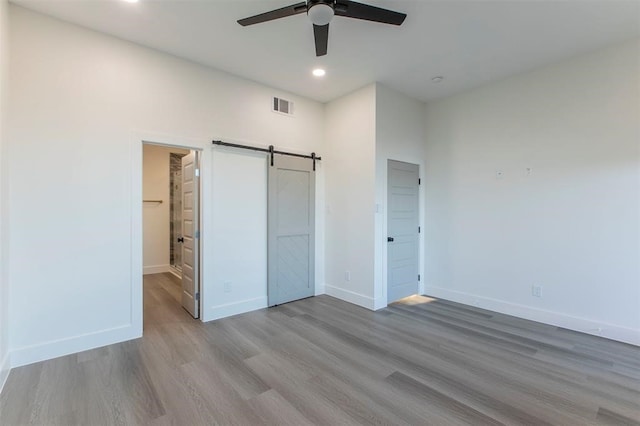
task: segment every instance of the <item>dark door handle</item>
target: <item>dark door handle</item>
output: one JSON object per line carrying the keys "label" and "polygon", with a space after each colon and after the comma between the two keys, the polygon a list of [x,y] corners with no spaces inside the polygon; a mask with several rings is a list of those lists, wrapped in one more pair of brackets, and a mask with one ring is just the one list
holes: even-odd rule
{"label": "dark door handle", "polygon": [[184,238],[182,237],[178,237],[177,240],[178,243],[184,243]]}
{"label": "dark door handle", "polygon": [[389,242],[393,242],[394,240],[394,238],[392,237],[388,237],[387,240]]}

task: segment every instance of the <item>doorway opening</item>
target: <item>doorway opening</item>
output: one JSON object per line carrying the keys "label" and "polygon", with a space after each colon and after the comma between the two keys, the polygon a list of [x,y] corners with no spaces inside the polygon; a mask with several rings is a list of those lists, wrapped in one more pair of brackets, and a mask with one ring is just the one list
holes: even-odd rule
{"label": "doorway opening", "polygon": [[165,322],[174,319],[184,321],[184,317],[200,318],[200,267],[199,263],[200,243],[200,181],[200,151],[181,147],[143,142],[142,158],[142,183],[143,301],[143,319],[144,323],[160,321]]}

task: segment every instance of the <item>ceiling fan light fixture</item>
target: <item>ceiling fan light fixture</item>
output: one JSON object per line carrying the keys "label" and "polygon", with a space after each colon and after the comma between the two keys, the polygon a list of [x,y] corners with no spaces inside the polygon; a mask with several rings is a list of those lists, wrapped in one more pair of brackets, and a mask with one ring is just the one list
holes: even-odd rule
{"label": "ceiling fan light fixture", "polygon": [[314,25],[323,26],[329,24],[332,19],[334,15],[334,9],[330,5],[326,4],[320,3],[311,6],[308,10],[308,16],[311,21]]}
{"label": "ceiling fan light fixture", "polygon": [[307,0],[238,20],[238,25],[247,26],[262,23],[301,14],[307,13],[308,19],[312,22],[316,56],[320,57],[327,54],[329,34],[329,25],[334,16],[356,19],[399,26],[405,21],[406,14],[350,0]]}

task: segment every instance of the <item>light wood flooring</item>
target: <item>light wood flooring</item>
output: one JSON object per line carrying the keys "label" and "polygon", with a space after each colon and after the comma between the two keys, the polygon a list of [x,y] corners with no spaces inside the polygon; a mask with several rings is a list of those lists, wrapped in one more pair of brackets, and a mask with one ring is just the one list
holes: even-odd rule
{"label": "light wood flooring", "polygon": [[580,425],[603,424],[640,425],[640,348],[449,302],[417,296],[374,313],[328,296],[316,297],[204,324],[190,318],[177,301],[180,295],[176,280],[168,273],[144,277],[145,330],[143,338],[14,369],[0,397],[0,424],[93,425],[261,425],[349,425],[354,424],[469,425]]}

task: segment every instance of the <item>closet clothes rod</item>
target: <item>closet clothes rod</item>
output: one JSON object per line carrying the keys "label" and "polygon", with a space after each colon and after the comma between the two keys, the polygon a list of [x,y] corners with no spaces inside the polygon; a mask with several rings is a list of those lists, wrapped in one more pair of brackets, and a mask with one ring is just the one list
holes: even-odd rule
{"label": "closet clothes rod", "polygon": [[273,145],[271,145],[267,148],[256,147],[252,146],[232,143],[225,142],[218,140],[214,140],[211,142],[215,145],[237,148],[269,153],[270,155],[270,165],[273,166],[274,164],[274,154],[286,155],[301,158],[307,158],[313,160],[313,170],[316,171],[316,161],[321,161],[322,157],[318,156],[313,152],[309,155],[294,153],[283,151],[275,150]]}
{"label": "closet clothes rod", "polygon": [[163,203],[163,200],[143,200],[144,203],[161,203],[159,204]]}

